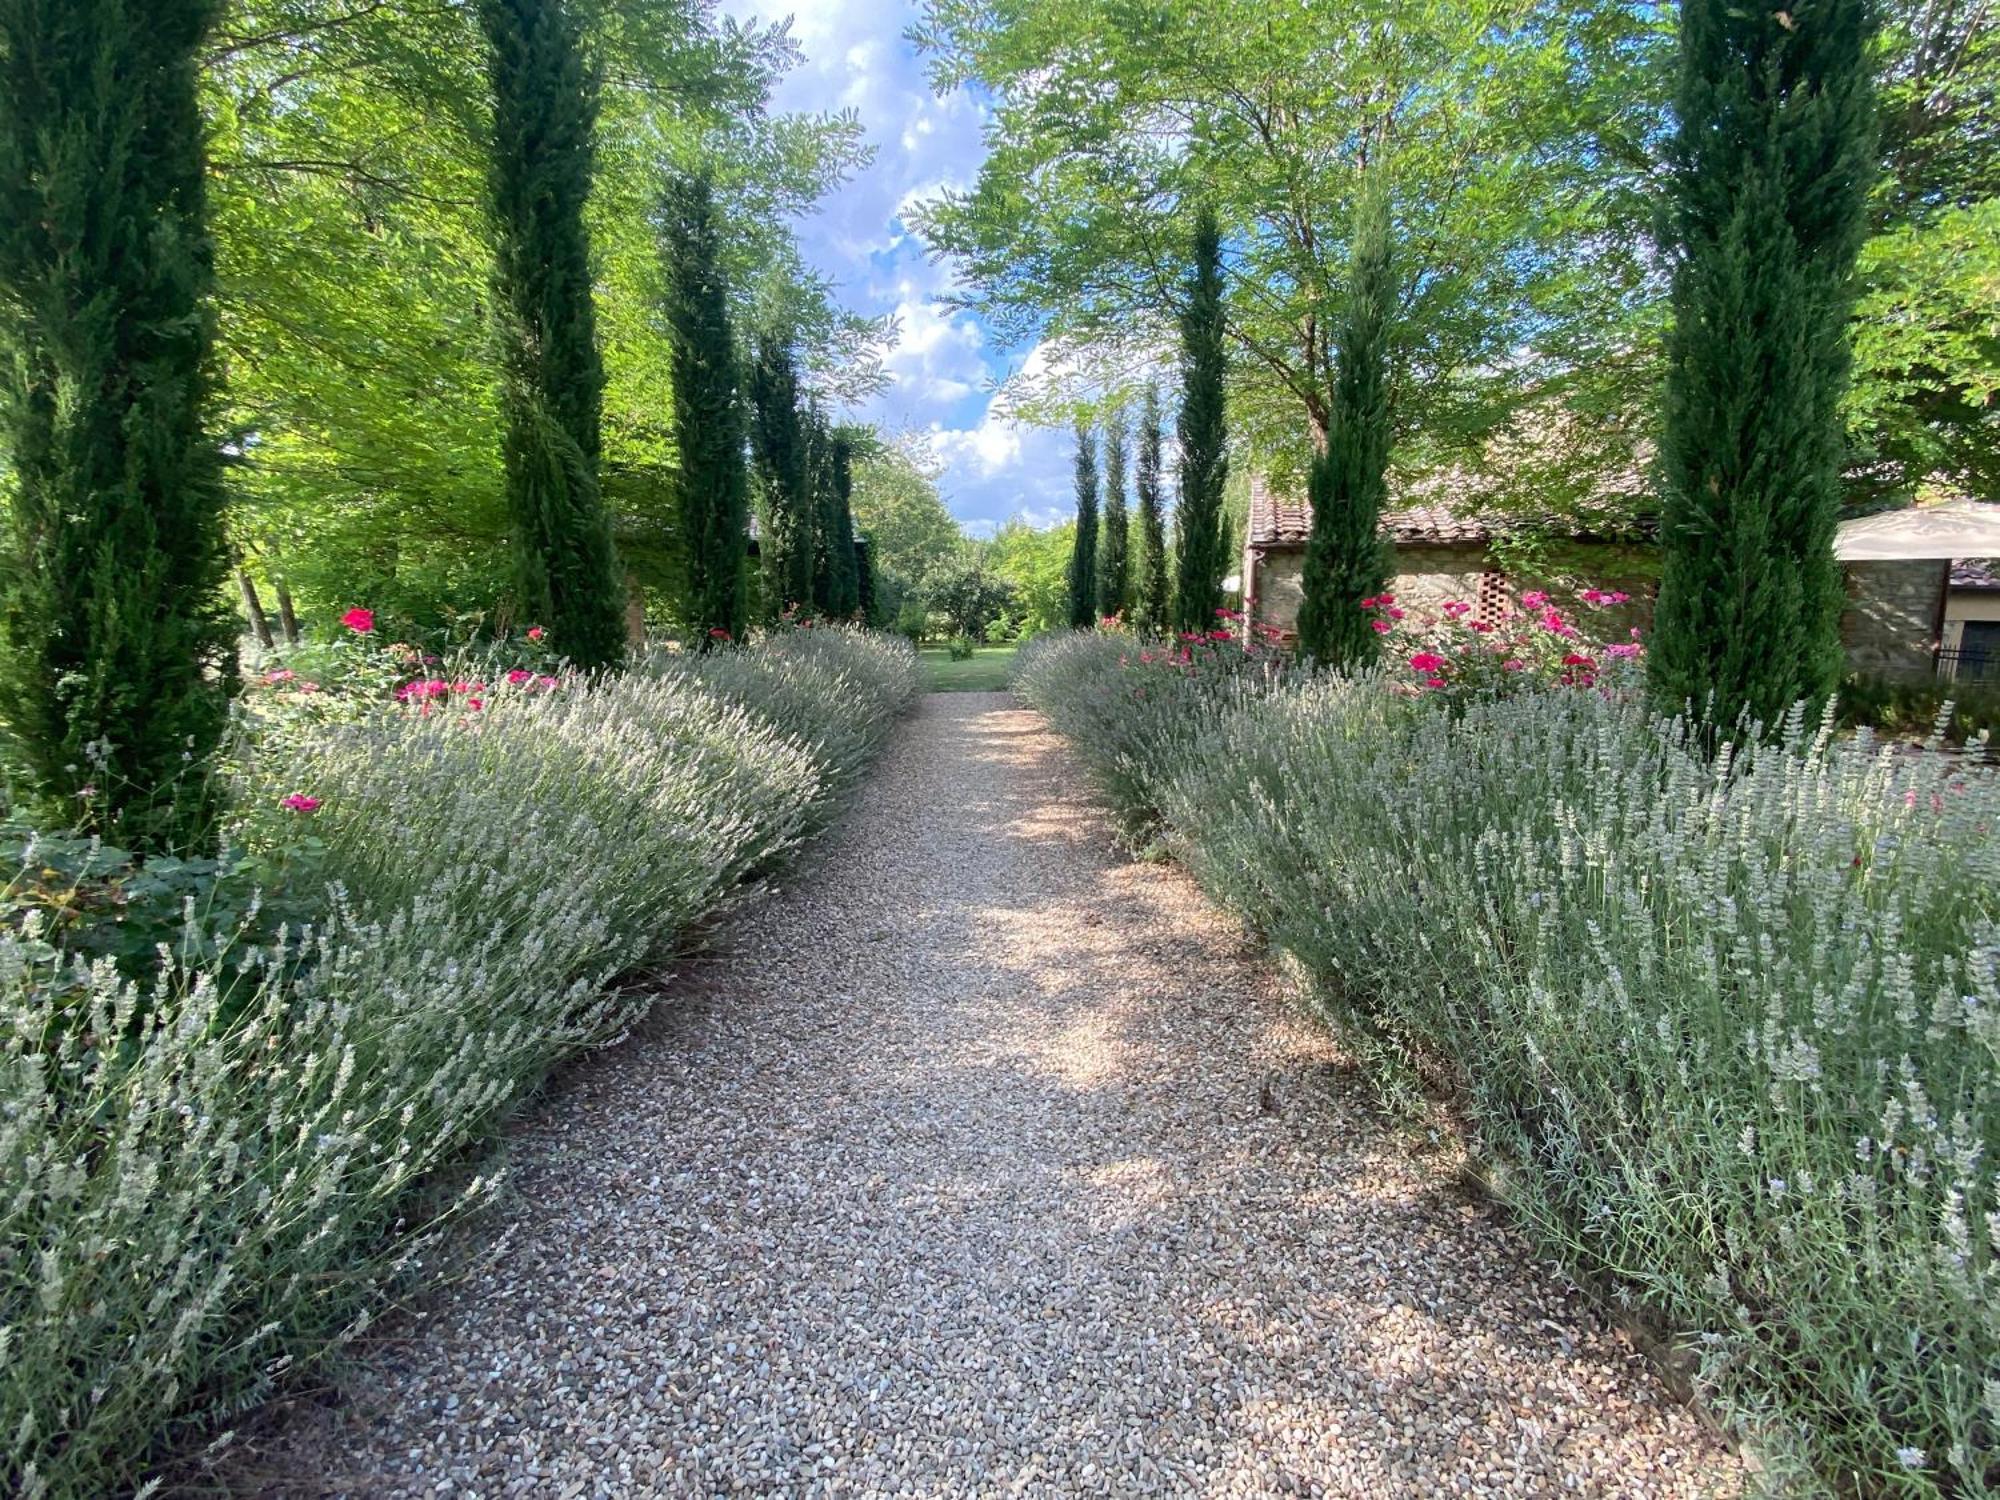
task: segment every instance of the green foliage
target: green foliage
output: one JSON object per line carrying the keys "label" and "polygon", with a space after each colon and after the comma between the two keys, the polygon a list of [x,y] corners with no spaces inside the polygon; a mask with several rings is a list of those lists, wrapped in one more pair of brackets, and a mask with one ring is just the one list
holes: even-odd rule
{"label": "green foliage", "polygon": [[758,336],[750,387],[752,449],[758,485],[761,545],[768,615],[774,617],[783,610],[812,604],[815,538],[811,465],[793,350],[786,341],[768,333]]}
{"label": "green foliage", "polygon": [[985,640],[990,626],[1014,605],[1014,592],[1006,580],[989,569],[977,555],[968,555],[932,573],[924,586],[923,599],[932,623],[941,623],[954,634],[978,642]]}
{"label": "green foliage", "polygon": [[[1009,336],[1032,336],[1120,377],[1151,358],[1179,311],[1187,205],[1212,205],[1229,248],[1230,410],[1247,455],[1295,477],[1326,425],[1334,378],[1323,321],[1348,276],[1358,192],[1374,143],[1393,139],[1404,203],[1405,295],[1392,357],[1400,459],[1415,467],[1484,463],[1486,437],[1525,396],[1558,382],[1564,403],[1652,400],[1653,369],[1632,355],[1636,320],[1655,292],[1646,227],[1671,9],[1604,0],[1467,7],[1449,0],[1350,0],[1331,24],[1324,8],[1249,0],[1016,0],[930,0],[917,33],[939,84],[976,86],[994,98],[989,150],[975,184],[922,205],[915,218],[931,247],[952,257],[973,308]],[[1601,461],[1630,466],[1630,447]]]}
{"label": "green foliage", "polygon": [[1649,665],[1655,696],[1666,706],[1692,702],[1726,726],[1745,713],[1770,727],[1800,697],[1823,702],[1841,679],[1844,582],[1833,552],[1845,455],[1841,409],[1849,365],[1847,328],[1875,140],[1867,7],[1862,0],[1830,0],[1798,14],[1739,10],[1723,0],[1690,0],[1682,8],[1682,55],[1670,222],[1675,310],[1663,418],[1662,579]]}
{"label": "green foliage", "polygon": [[1179,418],[1180,482],[1176,519],[1178,567],[1172,606],[1172,623],[1180,632],[1204,632],[1212,627],[1221,599],[1221,580],[1228,563],[1222,523],[1223,494],[1228,471],[1225,401],[1226,362],[1221,247],[1215,214],[1207,206],[1199,210],[1193,232],[1192,261],[1181,318],[1182,396]]}
{"label": "green foliage", "polygon": [[205,207],[203,129],[197,106],[197,56],[216,14],[211,0],[82,0],[76,3],[0,2],[0,451],[8,459],[6,565],[0,584],[0,719],[25,769],[38,816],[55,827],[78,826],[139,852],[183,851],[208,844],[218,803],[210,768],[234,688],[236,627],[222,594],[229,570],[212,358],[214,271]]}
{"label": "green foliage", "polygon": [[1635,696],[1562,688],[1467,704],[1407,695],[1375,674],[1280,679],[1143,663],[1119,640],[1076,634],[1023,649],[1015,686],[1050,718],[1129,820],[1149,819],[1210,892],[1293,960],[1314,1004],[1395,1100],[1441,1126],[1460,1121],[1492,1187],[1547,1247],[1689,1349],[1696,1390],[1751,1446],[1766,1477],[1786,1492],[1970,1497],[2000,1485],[2000,1419],[1991,1382],[2000,1353],[2000,1248],[1986,1231],[2000,1207],[1991,1161],[2000,1147],[2000,1024],[1991,945],[2000,899],[1990,875],[2000,774],[1954,753],[1883,754],[1874,743],[1800,731],[1718,765],[1687,721],[1650,715]]}
{"label": "green foliage", "polygon": [[681,459],[678,480],[685,574],[684,610],[693,642],[743,639],[747,622],[747,480],[735,349],[722,270],[711,183],[702,175],[671,178],[662,213],[667,269],[667,333],[672,345],[675,443]]}
{"label": "green foliage", "polygon": [[910,587],[921,588],[932,569],[949,561],[963,551],[964,537],[937,490],[938,468],[918,441],[874,442],[857,452],[853,466],[852,507],[856,522],[873,547],[878,568]]}
{"label": "green foliage", "polygon": [[1130,517],[1126,497],[1126,434],[1123,413],[1115,413],[1105,424],[1103,442],[1104,484],[1097,607],[1100,615],[1125,617],[1131,607]]}
{"label": "green foliage", "polygon": [[1157,387],[1148,384],[1144,395],[1138,439],[1136,486],[1137,510],[1137,536],[1133,546],[1133,628],[1146,634],[1162,632],[1169,623],[1171,601],[1165,527],[1161,491],[1161,428]]}
{"label": "green foliage", "polygon": [[599,480],[604,370],[597,342],[590,241],[585,217],[594,167],[599,80],[585,56],[581,19],[571,0],[480,0],[479,16],[488,44],[494,144],[488,188],[495,247],[494,300],[502,376],[503,455],[518,616],[543,624],[577,664],[594,670],[620,661],[625,647],[623,584]]}
{"label": "green foliage", "polygon": [[1095,433],[1081,421],[1076,428],[1075,484],[1076,518],[1068,574],[1068,623],[1072,629],[1093,629],[1098,621],[1097,599],[1098,577],[1096,556],[1099,530],[1098,497],[1095,452]]}
{"label": "green foliage", "polygon": [[1011,587],[1017,636],[1024,639],[1067,627],[1069,620],[1069,572],[1075,537],[1074,522],[1042,530],[1018,518],[1003,524],[992,538],[976,544],[976,553],[986,567]]}
{"label": "green foliage", "polygon": [[1313,523],[1303,567],[1303,601],[1298,620],[1299,650],[1305,658],[1346,670],[1363,668],[1377,659],[1379,638],[1360,602],[1383,592],[1390,566],[1378,527],[1386,503],[1393,425],[1389,402],[1388,343],[1398,295],[1391,245],[1390,207],[1385,186],[1363,194],[1351,280],[1335,332],[1337,370],[1325,449],[1315,455],[1308,474]]}
{"label": "green foliage", "polygon": [[[265,873],[311,846],[288,894],[317,906],[314,925],[271,941],[228,898],[235,876],[176,862],[114,867],[74,842],[34,850],[134,897],[144,926],[162,924],[171,892],[200,896],[182,931],[144,960],[123,936],[39,909],[0,929],[0,1088],[8,1106],[0,1163],[10,1196],[0,1227],[0,1323],[9,1333],[0,1380],[0,1489],[61,1497],[132,1493],[176,1437],[211,1436],[293,1369],[325,1361],[360,1333],[388,1296],[406,1291],[452,1217],[491,1202],[494,1176],[464,1166],[555,1064],[626,1032],[656,991],[617,980],[664,955],[746,875],[768,868],[820,823],[917,688],[915,652],[882,638],[824,629],[783,634],[752,650],[664,654],[631,672],[544,688],[495,685],[479,715],[386,710],[380,699],[243,767],[237,840],[263,852]],[[318,801],[296,812],[278,802],[303,787]],[[84,1024],[50,1027],[58,1003]]]}
{"label": "green foliage", "polygon": [[851,507],[853,438],[815,416],[811,423],[812,481],[814,505],[814,604],[821,613],[836,619],[852,619],[860,599]]}

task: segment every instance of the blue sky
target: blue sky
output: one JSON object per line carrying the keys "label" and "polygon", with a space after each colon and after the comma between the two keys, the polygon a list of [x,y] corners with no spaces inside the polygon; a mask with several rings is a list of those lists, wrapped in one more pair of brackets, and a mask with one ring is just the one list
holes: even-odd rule
{"label": "blue sky", "polygon": [[722,9],[733,16],[767,22],[789,16],[806,59],[779,88],[774,107],[794,111],[855,110],[876,153],[875,161],[797,229],[807,259],[832,279],[844,304],[866,314],[896,314],[900,332],[886,363],[894,381],[885,393],[848,415],[878,423],[886,433],[924,432],[945,471],[939,485],[954,515],[978,533],[1016,514],[1047,525],[1070,512],[1067,435],[1017,424],[992,410],[991,384],[1036,356],[1031,348],[999,348],[975,317],[947,311],[936,299],[950,287],[951,268],[932,262],[901,216],[903,208],[946,187],[970,187],[982,157],[983,107],[966,91],[936,97],[904,32],[919,17],[915,0],[802,0],[793,6],[722,0]]}

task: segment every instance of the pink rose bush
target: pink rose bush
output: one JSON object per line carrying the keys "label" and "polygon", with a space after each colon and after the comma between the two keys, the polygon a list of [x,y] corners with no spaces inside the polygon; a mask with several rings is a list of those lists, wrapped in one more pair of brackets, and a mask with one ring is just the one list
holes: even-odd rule
{"label": "pink rose bush", "polygon": [[1495,619],[1474,619],[1475,605],[1463,600],[1446,601],[1434,616],[1414,617],[1387,594],[1361,600],[1374,632],[1385,637],[1383,660],[1389,675],[1407,691],[1461,697],[1493,696],[1541,686],[1621,692],[1637,680],[1636,668],[1644,653],[1639,629],[1628,628],[1625,639],[1602,639],[1597,616],[1630,600],[1629,593],[1591,587],[1576,595],[1588,613],[1568,614],[1540,589],[1521,594],[1518,608],[1503,609]]}

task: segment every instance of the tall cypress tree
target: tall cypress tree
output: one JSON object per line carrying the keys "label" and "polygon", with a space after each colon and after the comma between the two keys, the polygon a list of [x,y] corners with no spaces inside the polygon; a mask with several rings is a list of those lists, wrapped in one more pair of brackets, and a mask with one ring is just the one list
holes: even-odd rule
{"label": "tall cypress tree", "polygon": [[1101,616],[1124,615],[1130,608],[1129,514],[1125,494],[1125,429],[1123,413],[1115,413],[1106,423],[1103,441],[1104,486],[1097,608]]}
{"label": "tall cypress tree", "polygon": [[820,607],[831,617],[844,620],[853,618],[861,598],[852,517],[852,440],[837,428],[825,432],[819,491],[819,552],[824,560]]}
{"label": "tall cypress tree", "polygon": [[669,180],[663,204],[667,299],[675,439],[680,457],[679,506],[687,590],[684,609],[695,643],[705,646],[718,630],[739,641],[744,635],[747,615],[744,429],[738,390],[738,373],[711,186],[706,176],[675,176]]}
{"label": "tall cypress tree", "polygon": [[813,600],[813,535],[809,456],[800,408],[796,369],[789,342],[767,333],[758,339],[751,380],[752,445],[761,503],[761,550],[766,578],[766,597],[773,615],[787,607],[809,607]]}
{"label": "tall cypress tree", "polygon": [[522,615],[548,628],[558,649],[586,668],[619,661],[625,646],[623,584],[599,480],[603,370],[595,332],[591,252],[585,214],[593,180],[598,78],[585,56],[581,23],[567,0],[479,0],[478,13],[487,41],[494,133],[489,175],[489,204],[496,244],[495,297],[503,375],[503,447],[519,600]]}
{"label": "tall cypress tree", "polygon": [[1225,400],[1225,321],[1219,228],[1212,210],[1204,206],[1198,214],[1193,241],[1193,266],[1181,319],[1183,370],[1183,391],[1179,423],[1181,455],[1180,492],[1176,521],[1180,547],[1172,623],[1182,632],[1213,629],[1226,562],[1222,510],[1227,471]]}
{"label": "tall cypress tree", "polygon": [[1379,535],[1379,521],[1386,501],[1391,432],[1387,339],[1397,294],[1387,194],[1378,182],[1366,185],[1357,213],[1348,289],[1335,337],[1337,368],[1325,447],[1313,455],[1308,484],[1314,519],[1303,568],[1303,602],[1298,622],[1300,652],[1310,659],[1345,669],[1361,668],[1376,659],[1379,639],[1359,601],[1382,591],[1388,575],[1387,551]]}
{"label": "tall cypress tree", "polygon": [[1169,619],[1170,597],[1166,542],[1160,488],[1162,439],[1157,388],[1149,385],[1145,393],[1138,442],[1136,482],[1138,536],[1135,551],[1133,624],[1140,632],[1155,633],[1165,629]]}
{"label": "tall cypress tree", "polygon": [[229,576],[220,447],[212,431],[213,256],[206,221],[197,57],[217,11],[211,0],[0,0],[0,444],[13,468],[5,569],[0,571],[0,713],[31,778],[39,818],[84,828],[141,853],[203,846],[212,836],[215,792],[209,769],[235,679],[236,626],[223,590]]}
{"label": "tall cypress tree", "polygon": [[1661,444],[1663,572],[1649,666],[1652,691],[1665,706],[1710,704],[1719,727],[1746,713],[1771,724],[1800,698],[1823,700],[1839,682],[1843,581],[1833,553],[1844,452],[1840,405],[1848,374],[1852,270],[1864,232],[1874,139],[1867,0],[1822,0],[1786,9],[1686,0],[1681,11],[1677,115],[1666,239],[1671,251],[1673,307]]}
{"label": "tall cypress tree", "polygon": [[1089,629],[1097,625],[1097,547],[1099,524],[1097,482],[1093,431],[1081,420],[1076,427],[1075,489],[1077,506],[1076,529],[1068,576],[1069,619],[1072,629]]}

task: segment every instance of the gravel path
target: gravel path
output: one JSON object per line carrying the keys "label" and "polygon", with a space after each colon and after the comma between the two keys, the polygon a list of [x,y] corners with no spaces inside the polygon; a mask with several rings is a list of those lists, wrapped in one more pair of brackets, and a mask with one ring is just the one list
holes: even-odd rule
{"label": "gravel path", "polygon": [[293,1413],[264,1448],[271,1492],[356,1495],[963,1494],[1699,1495],[1739,1491],[1740,1467],[1493,1217],[1414,1165],[1377,1122],[1324,1035],[1288,1017],[1271,973],[1178,871],[1119,859],[1076,768],[1038,717],[997,693],[929,697],[795,885],[755,905],[637,1039],[584,1065],[521,1125],[512,1148],[517,1221],[505,1255],[384,1333],[334,1411]]}

